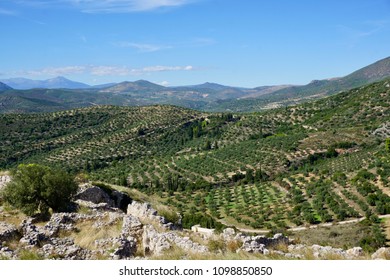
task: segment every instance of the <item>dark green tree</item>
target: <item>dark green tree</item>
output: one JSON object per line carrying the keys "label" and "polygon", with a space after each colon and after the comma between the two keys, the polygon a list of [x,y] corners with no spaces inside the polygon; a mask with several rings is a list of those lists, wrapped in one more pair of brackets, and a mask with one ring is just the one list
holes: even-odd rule
{"label": "dark green tree", "polygon": [[28,215],[39,214],[44,215],[48,214],[50,209],[55,212],[65,210],[69,203],[72,197],[76,192],[78,187],[74,180],[74,177],[61,170],[53,170],[48,167],[36,164],[21,164],[13,174],[13,179],[3,190],[1,194],[4,200],[14,207],[19,209],[24,213]]}

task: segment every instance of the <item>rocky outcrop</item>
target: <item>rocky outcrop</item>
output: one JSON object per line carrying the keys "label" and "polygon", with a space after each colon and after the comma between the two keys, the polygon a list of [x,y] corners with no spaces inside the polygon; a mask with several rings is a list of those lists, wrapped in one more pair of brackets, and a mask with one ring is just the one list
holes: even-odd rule
{"label": "rocky outcrop", "polygon": [[41,246],[42,243],[48,240],[48,238],[47,234],[32,223],[32,218],[28,218],[23,221],[20,227],[21,227],[22,232],[23,236],[20,240],[19,243],[24,247],[30,248],[31,247],[37,246]]}
{"label": "rocky outcrop", "polygon": [[114,207],[115,203],[114,202],[106,192],[100,188],[95,186],[93,186],[87,187],[85,186],[81,188],[76,196],[76,200],[77,199],[91,202],[95,204],[105,203],[108,207]]}
{"label": "rocky outcrop", "polygon": [[194,242],[188,237],[181,237],[174,231],[160,233],[151,225],[145,225],[143,233],[143,247],[145,251],[145,254],[151,255],[152,254],[156,255],[160,255],[163,251],[171,248],[173,244],[187,252],[192,253],[205,253],[209,252],[208,248],[198,243]]}
{"label": "rocky outcrop", "polygon": [[125,259],[129,259],[134,256],[137,250],[137,240],[132,237],[125,238],[121,237],[117,238],[100,239],[95,241],[95,247],[100,248],[93,253],[105,256],[108,251],[113,251],[110,254],[110,258],[116,260]]}
{"label": "rocky outcrop", "polygon": [[0,244],[5,241],[8,241],[16,238],[19,236],[19,232],[17,228],[15,226],[2,222],[0,222]]}
{"label": "rocky outcrop", "polygon": [[159,224],[164,228],[168,230],[172,230],[177,229],[181,227],[180,223],[181,223],[180,219],[179,218],[179,223],[175,225],[171,222],[167,221],[164,216],[159,216],[157,211],[154,209],[152,207],[149,203],[142,203],[134,201],[132,203],[128,205],[127,212],[128,215],[132,215],[139,218],[140,219],[147,219],[151,221],[157,222]]}
{"label": "rocky outcrop", "polygon": [[128,211],[127,210],[128,205],[132,203],[133,200],[126,194],[125,193],[114,190],[115,191],[112,191],[110,198],[114,201],[114,205],[115,207],[120,209],[124,212]]}
{"label": "rocky outcrop", "polygon": [[379,248],[376,252],[371,255],[371,258],[374,260],[390,260],[390,248],[386,248],[382,247],[383,248]]}
{"label": "rocky outcrop", "polygon": [[132,202],[132,199],[125,193],[114,190],[112,190],[108,193],[103,189],[99,187],[86,184],[81,186],[79,191],[76,197],[76,203],[80,205],[85,206],[92,209],[101,210],[110,210],[110,208],[116,208],[120,209],[124,212],[128,211],[127,210],[127,206]]}
{"label": "rocky outcrop", "polygon": [[17,256],[14,251],[9,248],[6,246],[2,246],[0,242],[0,258],[11,259],[16,259],[17,257]]}
{"label": "rocky outcrop", "polygon": [[297,256],[300,256],[300,258],[304,258],[304,256],[310,256],[310,255],[316,259],[348,259],[350,260],[362,258],[364,254],[361,247],[355,247],[351,249],[345,250],[338,248],[334,248],[330,246],[324,246],[316,245],[309,246],[302,244],[296,245],[288,245],[288,252]]}
{"label": "rocky outcrop", "polygon": [[281,234],[277,234],[272,238],[268,238],[264,236],[256,236],[252,237],[241,234],[237,234],[235,238],[236,240],[240,240],[243,244],[241,248],[240,249],[247,252],[252,253],[257,253],[268,254],[269,252],[268,248],[274,248],[281,244],[288,245],[289,243],[289,239]]}
{"label": "rocky outcrop", "polygon": [[156,230],[152,225],[146,225],[144,228],[142,242],[145,254],[146,255],[160,255],[163,251],[171,248],[171,245],[165,236],[165,235],[161,234],[158,232]]}
{"label": "rocky outcrop", "polygon": [[4,176],[0,176],[0,190],[8,183],[11,181],[11,177],[7,175],[2,175]]}
{"label": "rocky outcrop", "polygon": [[90,250],[84,249],[79,246],[74,244],[73,240],[69,238],[51,238],[48,243],[43,246],[37,251],[47,259],[53,259],[76,260],[92,259],[92,254]]}
{"label": "rocky outcrop", "polygon": [[121,236],[124,238],[134,237],[139,239],[142,237],[143,231],[143,226],[139,219],[139,218],[136,217],[131,215],[127,215],[123,217],[123,223]]}
{"label": "rocky outcrop", "polygon": [[134,238],[130,237],[126,239],[122,238],[119,238],[115,239],[113,243],[118,245],[117,246],[117,247],[111,255],[112,259],[118,260],[121,259],[128,259],[133,256],[135,255],[137,248],[137,240]]}

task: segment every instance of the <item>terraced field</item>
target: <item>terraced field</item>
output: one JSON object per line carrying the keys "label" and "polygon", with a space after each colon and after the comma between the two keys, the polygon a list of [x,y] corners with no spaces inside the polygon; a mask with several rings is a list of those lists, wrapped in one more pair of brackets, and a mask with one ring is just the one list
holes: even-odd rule
{"label": "terraced field", "polygon": [[91,179],[138,189],[149,195],[155,195],[161,201],[185,215],[207,215],[217,221],[242,228],[255,229],[285,229],[291,227],[367,217],[374,222],[378,215],[390,214],[390,163],[389,154],[385,147],[385,137],[376,135],[374,131],[390,121],[390,80],[380,82],[339,94],[319,101],[254,114],[220,114],[200,112],[173,106],[126,107],[102,106],[51,113],[26,115],[20,114],[0,115],[0,169],[11,169],[23,162],[37,162],[52,166],[58,166],[76,174],[85,173]]}

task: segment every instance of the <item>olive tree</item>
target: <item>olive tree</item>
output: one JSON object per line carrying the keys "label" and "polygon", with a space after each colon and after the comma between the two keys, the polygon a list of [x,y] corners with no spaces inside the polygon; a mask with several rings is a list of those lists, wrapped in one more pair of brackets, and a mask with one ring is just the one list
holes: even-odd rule
{"label": "olive tree", "polygon": [[8,202],[12,206],[19,209],[24,213],[28,215],[39,214],[48,214],[50,209],[55,212],[65,210],[72,197],[76,192],[78,187],[74,180],[74,178],[62,170],[52,169],[48,167],[36,164],[21,164],[12,175],[12,181],[6,185],[1,194],[4,200]]}

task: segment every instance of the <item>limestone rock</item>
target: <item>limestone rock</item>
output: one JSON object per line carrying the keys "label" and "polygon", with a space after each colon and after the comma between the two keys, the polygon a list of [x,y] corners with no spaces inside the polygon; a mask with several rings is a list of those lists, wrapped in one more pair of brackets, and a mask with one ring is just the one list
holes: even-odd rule
{"label": "limestone rock", "polygon": [[5,246],[2,246],[0,242],[0,258],[12,259],[16,259],[16,255],[14,251],[9,248]]}
{"label": "limestone rock", "polygon": [[222,233],[223,234],[221,234],[224,239],[233,239],[235,234],[235,230],[232,228],[225,228]]}
{"label": "limestone rock", "polygon": [[0,176],[0,190],[8,183],[11,181],[11,177],[7,175],[2,175],[4,176]]}
{"label": "limestone rock", "polygon": [[82,188],[76,196],[76,198],[82,200],[91,202],[95,204],[104,203],[105,203],[110,207],[114,207],[115,203],[114,202],[106,192],[100,188],[95,186],[90,187]]}
{"label": "limestone rock", "polygon": [[121,236],[125,238],[131,237],[135,237],[139,238],[142,236],[143,230],[143,226],[139,219],[139,218],[136,217],[131,215],[127,215],[123,217],[123,223]]}
{"label": "limestone rock", "polygon": [[18,237],[19,233],[18,229],[14,226],[3,222],[0,222],[0,245],[1,243],[1,242],[11,240],[17,237]]}
{"label": "limestone rock", "polygon": [[209,252],[208,248],[205,246],[198,243],[194,242],[188,237],[182,237],[178,235],[175,231],[170,231],[172,232],[163,233],[166,238],[171,242],[186,251],[194,253],[205,253]]}
{"label": "limestone rock", "polygon": [[81,248],[80,246],[74,244],[73,240],[66,238],[61,239],[59,238],[53,238],[48,241],[49,243],[45,244],[38,251],[45,256],[45,258],[57,259],[70,260],[82,260],[91,258],[91,253],[89,250]]}
{"label": "limestone rock", "polygon": [[119,238],[115,239],[115,242],[118,246],[115,250],[111,255],[112,258],[116,260],[123,259],[128,259],[135,254],[135,253],[137,249],[137,240],[134,238],[130,237],[126,239],[124,238]]}
{"label": "limestone rock", "polygon": [[144,228],[143,233],[143,237],[142,239],[144,251],[146,255],[151,254],[159,255],[165,250],[171,248],[171,246],[167,239],[163,234],[159,234],[156,230],[152,225],[145,225]]}
{"label": "limestone rock", "polygon": [[256,236],[252,237],[241,234],[237,234],[235,238],[237,240],[239,240],[244,243],[240,249],[250,253],[260,253],[264,254],[266,248],[272,248],[277,246],[278,245],[284,244],[288,245],[289,243],[289,239],[281,234],[277,234],[272,238],[268,238],[264,236]]}
{"label": "limestone rock", "polygon": [[386,248],[382,247],[383,248],[379,248],[376,252],[372,254],[371,258],[374,260],[389,260],[390,258],[390,248]]}
{"label": "limestone rock", "polygon": [[32,218],[28,218],[23,221],[21,225],[23,236],[20,240],[19,242],[25,246],[27,247],[34,246],[40,246],[43,242],[47,240],[48,238],[45,233],[45,232],[40,231],[33,223],[32,225]]}
{"label": "limestone rock", "polygon": [[364,252],[363,254],[363,249],[360,247],[353,247],[355,248],[348,249],[346,252],[347,258],[350,259],[356,259],[363,256]]}
{"label": "limestone rock", "polygon": [[179,221],[176,226],[172,223],[167,221],[164,216],[159,216],[156,210],[152,208],[152,206],[148,203],[142,203],[134,201],[132,203],[128,205],[127,212],[127,214],[132,215],[141,219],[148,219],[152,221],[156,221],[158,223],[164,228],[168,230],[171,230],[176,229],[181,227],[181,220],[179,216]]}

